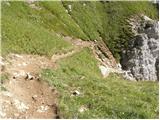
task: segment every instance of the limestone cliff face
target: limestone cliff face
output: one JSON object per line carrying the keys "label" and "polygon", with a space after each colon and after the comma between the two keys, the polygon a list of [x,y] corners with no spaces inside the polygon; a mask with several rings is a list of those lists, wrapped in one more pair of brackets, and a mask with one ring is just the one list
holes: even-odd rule
{"label": "limestone cliff face", "polygon": [[130,71],[133,76],[136,80],[158,80],[159,74],[159,45],[158,26],[158,22],[150,19],[145,16],[145,17],[143,16],[144,19],[140,21],[138,21],[138,25],[136,22],[136,26],[133,25],[135,29],[134,28],[135,36],[129,42],[128,50],[124,51],[122,54],[122,60],[121,62],[123,69],[128,70]]}

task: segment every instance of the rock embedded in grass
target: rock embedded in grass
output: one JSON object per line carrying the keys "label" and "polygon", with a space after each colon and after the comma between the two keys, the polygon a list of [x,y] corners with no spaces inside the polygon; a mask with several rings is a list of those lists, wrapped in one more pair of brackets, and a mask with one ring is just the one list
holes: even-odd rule
{"label": "rock embedded in grass", "polygon": [[72,95],[76,96],[80,95],[80,92],[76,90],[72,92]]}

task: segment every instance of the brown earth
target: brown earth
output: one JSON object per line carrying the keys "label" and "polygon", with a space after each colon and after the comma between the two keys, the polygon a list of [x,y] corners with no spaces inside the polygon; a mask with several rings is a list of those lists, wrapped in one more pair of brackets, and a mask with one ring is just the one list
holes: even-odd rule
{"label": "brown earth", "polygon": [[[75,53],[79,52],[82,48],[87,47],[91,48],[92,49],[95,56],[100,62],[100,64],[106,64],[102,59],[97,56],[104,53],[100,49],[98,54],[97,50],[95,48],[96,46],[94,42],[88,41],[83,41],[79,39],[73,39],[70,37],[64,37],[65,40],[69,42],[74,46],[73,50],[63,54],[54,54],[51,58],[51,59],[44,56],[35,55],[15,54],[10,54],[0,60],[1,68],[1,75],[3,74],[7,74],[9,78],[9,79],[5,81],[1,81],[0,85],[7,89],[5,90],[1,90],[0,93],[0,103],[1,107],[0,112],[0,118],[44,118],[42,119],[49,118],[59,118],[58,111],[58,106],[57,102],[58,92],[46,82],[42,80],[41,79],[40,73],[42,69],[50,68],[51,69],[55,69],[56,65],[56,61],[65,58],[74,54]],[[106,55],[109,55],[107,59],[113,58],[112,57],[110,52]],[[113,62],[109,64],[113,65]]]}
{"label": "brown earth", "polygon": [[44,118],[42,119],[49,118],[59,118],[57,106],[57,99],[58,95],[57,91],[46,82],[42,80],[41,81],[41,76],[39,76],[40,71],[47,68],[54,69],[56,65],[55,63],[59,60],[72,55],[80,50],[79,48],[81,48],[89,46],[88,42],[84,42],[79,40],[77,40],[77,42],[68,40],[70,41],[67,42],[72,42],[75,48],[71,51],[67,53],[61,54],[57,54],[53,55],[51,59],[48,58],[44,56],[35,55],[15,54],[10,54],[4,59],[3,57],[0,62],[3,63],[3,67],[1,63],[1,76],[3,74],[7,74],[9,78],[10,79],[3,82],[2,80],[1,82],[3,87],[6,88],[6,91],[1,90],[0,93],[0,99],[1,97],[0,103],[1,107],[0,112],[0,117],[3,118]]}
{"label": "brown earth", "polygon": [[2,110],[0,111],[2,115],[0,116],[3,118],[56,118],[58,117],[57,110],[57,104],[56,100],[57,96],[57,91],[53,89],[55,88],[50,87],[47,83],[41,80],[40,79],[38,75],[41,69],[49,68],[53,68],[54,67],[54,63],[53,63],[48,59],[44,57],[31,55],[23,55],[11,54],[6,57],[5,67],[3,72],[1,74],[6,73],[10,76],[8,80],[3,84],[7,91],[2,91],[0,95],[1,99],[1,102]]}

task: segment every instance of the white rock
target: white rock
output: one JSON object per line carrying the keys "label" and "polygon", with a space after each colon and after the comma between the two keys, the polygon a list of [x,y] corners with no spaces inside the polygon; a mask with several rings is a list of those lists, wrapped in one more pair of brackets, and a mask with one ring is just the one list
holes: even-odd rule
{"label": "white rock", "polygon": [[79,79],[84,79],[86,77],[84,76],[83,76]]}
{"label": "white rock", "polygon": [[37,95],[33,95],[32,98],[35,102],[36,100],[36,99],[38,96]]}
{"label": "white rock", "polygon": [[84,4],[83,2],[83,6],[86,6],[85,2]]}
{"label": "white rock", "polygon": [[88,109],[84,106],[82,106],[79,108],[79,112],[81,112],[81,113],[87,110]]}
{"label": "white rock", "polygon": [[121,69],[122,71],[122,67],[120,63],[119,64],[118,62],[117,67],[120,71]]}
{"label": "white rock", "polygon": [[16,72],[14,72],[13,75],[16,76],[19,74]]}
{"label": "white rock", "polygon": [[26,74],[26,72],[22,70],[20,71],[19,72],[20,77],[21,76],[25,76]]}
{"label": "white rock", "polygon": [[72,6],[70,5],[68,5],[69,10],[72,11]]}
{"label": "white rock", "polygon": [[4,96],[11,97],[13,96],[13,94],[7,91],[2,91],[2,93]]}
{"label": "white rock", "polygon": [[23,56],[16,54],[14,54],[14,56],[19,58],[23,58]]}
{"label": "white rock", "polygon": [[5,115],[7,114],[1,111],[0,112],[0,118],[3,117],[7,116]]}
{"label": "white rock", "polygon": [[72,94],[76,96],[80,95],[80,92],[76,90],[75,90]]}
{"label": "white rock", "polygon": [[152,19],[147,16],[146,17],[144,14],[143,19],[147,21],[152,21]]}
{"label": "white rock", "polygon": [[34,99],[35,98],[39,97],[37,95],[33,95]]}
{"label": "white rock", "polygon": [[68,10],[64,10],[66,11],[67,14],[68,12]]}
{"label": "white rock", "polygon": [[129,72],[131,71],[123,71],[123,77],[128,80],[133,80],[134,82],[135,79],[131,73]]}
{"label": "white rock", "polygon": [[108,75],[110,71],[109,70],[107,67],[100,65],[99,68],[103,76],[104,76]]}
{"label": "white rock", "polygon": [[27,73],[27,75],[25,79],[32,80],[36,77],[33,76],[29,73]]}
{"label": "white rock", "polygon": [[43,113],[41,112],[45,112],[50,108],[48,106],[39,106],[37,110],[37,112]]}
{"label": "white rock", "polygon": [[19,101],[20,100],[14,99],[14,104],[16,107],[20,112],[24,112],[28,109],[30,108],[25,104],[24,103]]}
{"label": "white rock", "polygon": [[15,78],[22,77],[26,77],[26,75],[27,75],[25,71],[21,70],[22,71],[16,72],[13,73],[14,77]]}

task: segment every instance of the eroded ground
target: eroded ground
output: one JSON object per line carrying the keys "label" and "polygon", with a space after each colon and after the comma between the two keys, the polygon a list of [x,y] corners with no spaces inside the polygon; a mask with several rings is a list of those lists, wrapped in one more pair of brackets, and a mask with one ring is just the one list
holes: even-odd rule
{"label": "eroded ground", "polygon": [[55,64],[51,62],[51,61],[44,57],[31,55],[24,55],[10,54],[4,61],[5,65],[3,69],[2,74],[8,74],[9,77],[8,80],[2,81],[3,85],[3,87],[7,90],[3,90],[0,92],[1,102],[1,109],[0,114],[2,118],[54,118],[58,117],[57,112],[57,105],[56,103],[57,93],[55,89],[51,87],[45,82],[41,80],[40,81],[40,76],[37,74],[39,73],[41,69],[48,68],[53,68]]}

